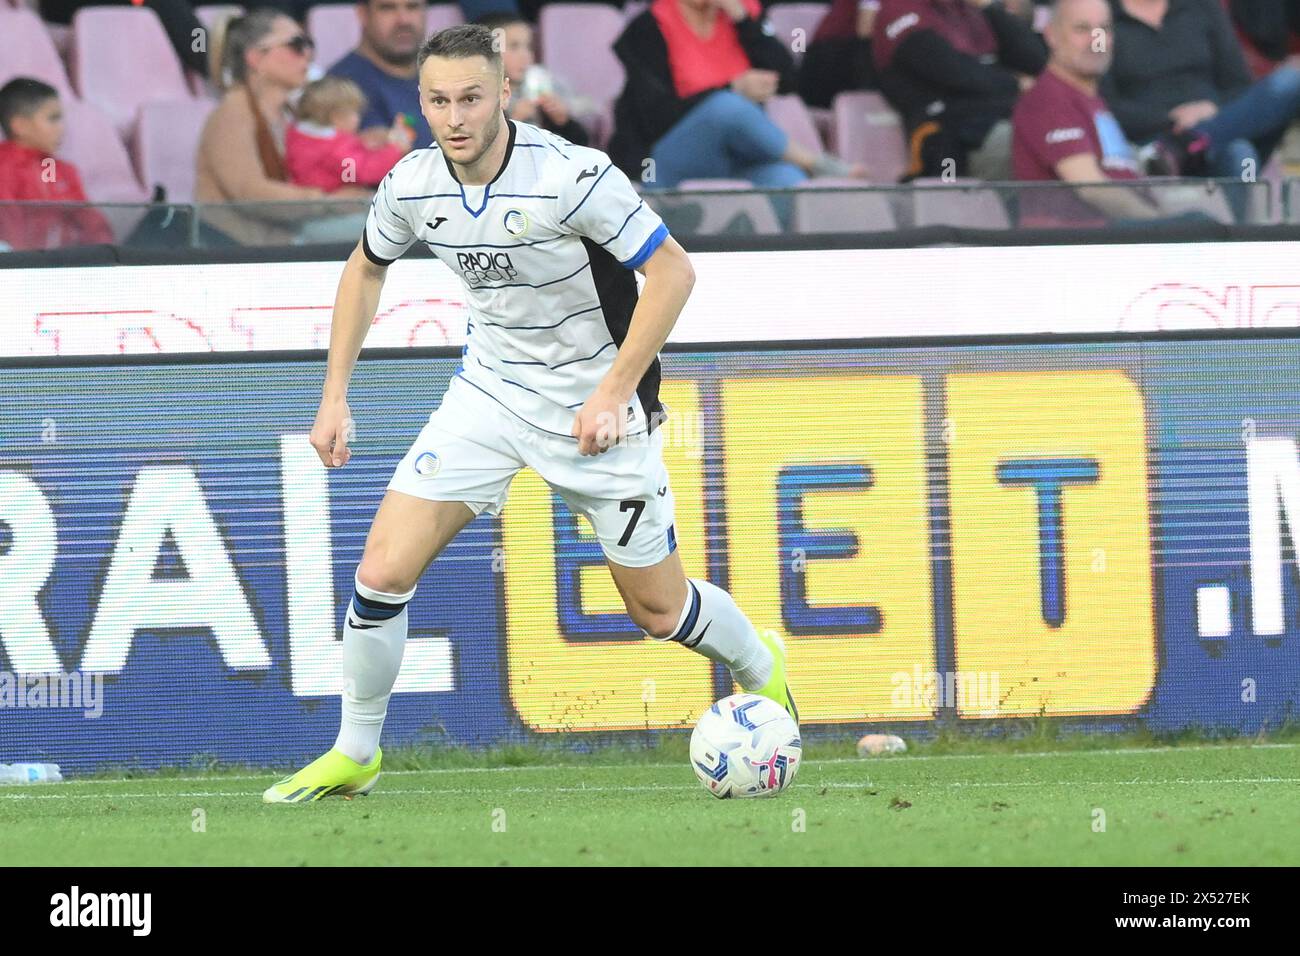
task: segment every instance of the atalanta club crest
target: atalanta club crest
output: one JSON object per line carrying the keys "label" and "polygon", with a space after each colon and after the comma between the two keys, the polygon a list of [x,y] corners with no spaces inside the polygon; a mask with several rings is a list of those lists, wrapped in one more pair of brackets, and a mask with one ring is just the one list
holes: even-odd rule
{"label": "atalanta club crest", "polygon": [[510,209],[505,214],[503,221],[505,229],[511,236],[520,237],[526,233],[529,225],[527,215],[523,212],[516,209]]}
{"label": "atalanta club crest", "polygon": [[414,468],[417,474],[423,477],[430,477],[434,475],[438,472],[441,463],[439,458],[436,453],[430,452],[424,452],[415,459]]}

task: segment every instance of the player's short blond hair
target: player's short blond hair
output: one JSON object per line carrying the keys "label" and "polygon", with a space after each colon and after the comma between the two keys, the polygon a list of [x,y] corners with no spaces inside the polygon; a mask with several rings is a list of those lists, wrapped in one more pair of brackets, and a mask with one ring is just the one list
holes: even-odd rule
{"label": "player's short blond hair", "polygon": [[338,111],[349,110],[364,112],[368,100],[359,86],[351,80],[339,77],[327,76],[306,85],[297,105],[296,114],[300,120],[329,126],[333,117]]}

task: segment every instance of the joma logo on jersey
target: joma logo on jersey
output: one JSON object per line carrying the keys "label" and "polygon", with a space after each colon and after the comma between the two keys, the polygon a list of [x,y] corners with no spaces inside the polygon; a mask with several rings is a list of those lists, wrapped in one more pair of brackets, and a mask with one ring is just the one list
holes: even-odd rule
{"label": "joma logo on jersey", "polygon": [[513,266],[509,254],[504,252],[457,252],[457,263],[467,283],[475,284],[483,282],[511,280],[518,277],[518,272]]}

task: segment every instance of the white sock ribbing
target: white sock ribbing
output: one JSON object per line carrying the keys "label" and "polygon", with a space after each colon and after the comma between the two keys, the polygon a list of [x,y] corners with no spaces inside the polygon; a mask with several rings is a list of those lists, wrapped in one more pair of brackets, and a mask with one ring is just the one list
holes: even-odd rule
{"label": "white sock ribbing", "polygon": [[705,580],[688,579],[689,593],[675,632],[670,639],[712,660],[727,665],[742,688],[753,690],[761,687],[770,679],[773,662],[772,653],[760,639],[754,626],[739,608],[729,593]]}
{"label": "white sock ribbing", "polygon": [[393,594],[377,591],[361,583],[358,578],[355,582],[355,592],[345,617],[343,640],[343,669],[342,718],[335,748],[359,763],[366,764],[372,760],[378,747],[389,699],[400,669],[408,630],[407,604],[415,593],[415,588],[404,594]]}

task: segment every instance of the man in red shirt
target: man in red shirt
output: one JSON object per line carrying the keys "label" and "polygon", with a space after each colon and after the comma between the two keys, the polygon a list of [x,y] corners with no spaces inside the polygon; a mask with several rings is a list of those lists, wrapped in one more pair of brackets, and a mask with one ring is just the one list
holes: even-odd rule
{"label": "man in red shirt", "polygon": [[[1105,0],[1058,0],[1044,35],[1050,50],[1049,63],[1032,88],[1021,97],[1013,113],[1012,167],[1017,181],[1061,181],[1086,185],[1139,178],[1140,170],[1133,150],[1097,90],[1099,81],[1109,67],[1112,53],[1111,11]],[[1021,224],[1029,226],[1097,225],[1108,216],[1126,219],[1148,219],[1160,215],[1159,209],[1135,190],[1102,187],[1076,190],[1024,190],[1021,199]]]}
{"label": "man in red shirt", "polygon": [[0,243],[17,250],[40,249],[114,242],[113,232],[101,214],[91,207],[60,208],[52,203],[83,203],[88,202],[75,165],[55,158],[63,137],[64,123],[57,91],[45,83],[29,78],[16,78],[0,89],[0,124],[7,141],[0,143]]}

